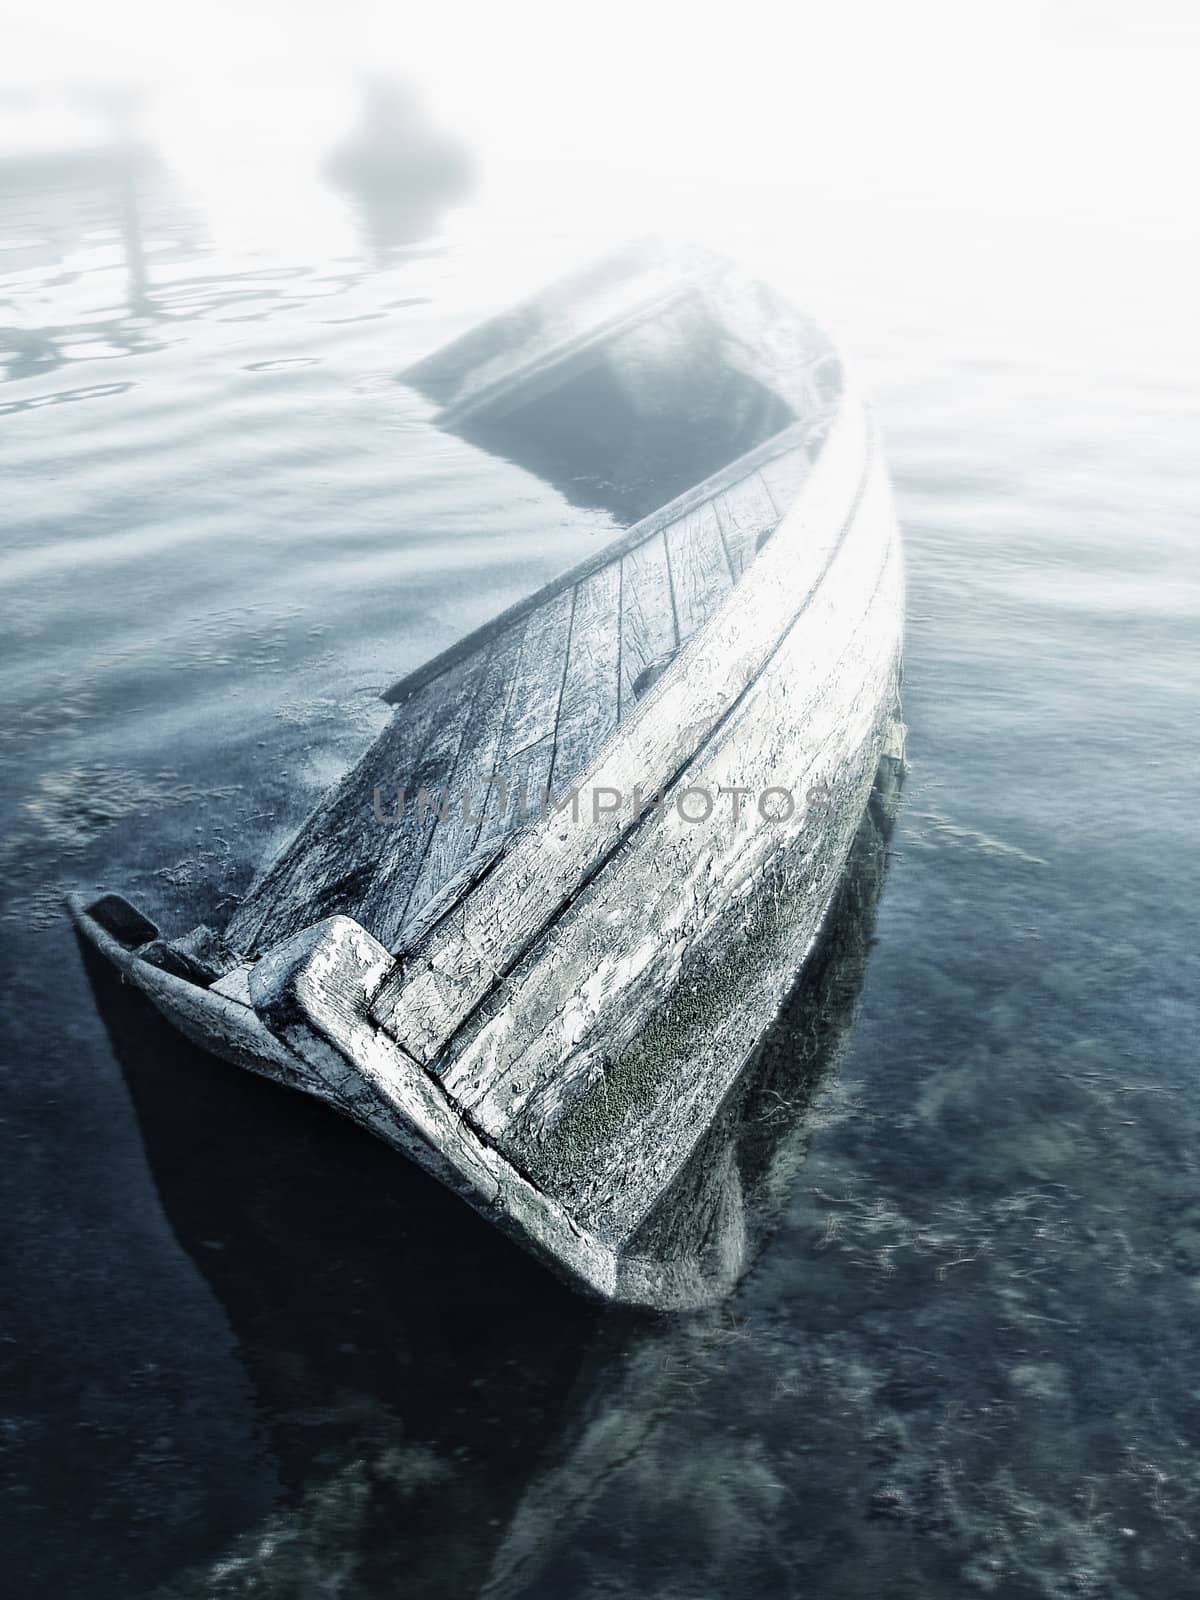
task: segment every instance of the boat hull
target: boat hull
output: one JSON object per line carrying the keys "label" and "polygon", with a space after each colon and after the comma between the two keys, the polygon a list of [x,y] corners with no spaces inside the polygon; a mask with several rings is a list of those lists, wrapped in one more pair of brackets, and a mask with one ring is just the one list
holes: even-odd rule
{"label": "boat hull", "polygon": [[[420,1164],[579,1289],[605,1300],[662,1308],[696,1307],[727,1291],[749,1257],[736,1184],[714,1172],[697,1185],[693,1167],[821,934],[869,802],[893,795],[904,763],[899,691],[904,605],[900,538],[872,417],[825,338],[779,300],[715,266],[666,293],[658,279],[591,327],[563,319],[581,280],[544,298],[540,310],[487,325],[417,370],[456,427],[521,397],[569,394],[577,366],[607,349],[637,356],[619,375],[629,381],[672,328],[693,351],[722,348],[730,368],[718,389],[738,415],[774,430],[764,441],[734,426],[713,469],[591,558],[390,690],[394,721],[250,890],[222,936],[205,929],[168,942],[119,896],[70,906],[80,933],[190,1039],[223,1058],[323,1100]],[[405,761],[431,784],[498,762],[502,753],[546,784],[540,813],[467,835],[449,815],[383,828],[379,783],[403,778]],[[679,1228],[662,1222],[673,1195],[686,1215]]]}

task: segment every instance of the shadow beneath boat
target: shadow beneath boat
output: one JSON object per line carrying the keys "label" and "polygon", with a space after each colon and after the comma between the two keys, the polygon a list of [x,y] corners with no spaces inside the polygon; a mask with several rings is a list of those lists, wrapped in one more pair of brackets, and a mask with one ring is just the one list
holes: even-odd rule
{"label": "shadow beneath boat", "polygon": [[[318,1103],[223,1063],[182,1039],[134,988],[81,943],[87,975],[135,1108],[150,1169],[166,1218],[226,1312],[254,1386],[286,1499],[269,1540],[287,1547],[292,1527],[349,1544],[367,1592],[384,1592],[400,1550],[415,1593],[421,1572],[437,1592],[457,1593],[480,1565],[553,1428],[598,1315],[421,1170]],[[371,1590],[367,1572],[378,1558],[380,1588]],[[307,1567],[314,1555],[307,1547],[290,1552]]]}
{"label": "shadow beneath boat", "polygon": [[[222,1063],[181,1039],[139,993],[82,943],[86,972],[136,1110],[152,1175],[169,1224],[225,1310],[254,1384],[285,1496],[269,1524],[247,1533],[213,1567],[181,1574],[160,1593],[168,1597],[317,1592],[336,1573],[348,1597],[390,1592],[403,1569],[405,1594],[519,1593],[584,1514],[606,1478],[679,1396],[674,1376],[688,1364],[686,1347],[723,1315],[684,1319],[605,1310],[575,1296],[425,1173],[318,1103]],[[883,881],[893,806],[878,784],[823,935],[752,1065],[639,1242],[672,1258],[711,1251],[712,1216],[732,1214],[751,1262],[780,1215],[809,1135],[805,1112],[838,1060],[853,1020]]]}

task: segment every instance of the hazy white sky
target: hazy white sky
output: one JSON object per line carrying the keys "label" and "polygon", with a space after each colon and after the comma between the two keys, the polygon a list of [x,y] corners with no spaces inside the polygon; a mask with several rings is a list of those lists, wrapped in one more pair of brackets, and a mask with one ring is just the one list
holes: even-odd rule
{"label": "hazy white sky", "polygon": [[346,119],[346,91],[356,67],[409,74],[425,85],[433,104],[480,145],[496,167],[532,160],[636,172],[816,174],[823,165],[839,178],[914,197],[983,195],[989,204],[1105,206],[1112,197],[1158,207],[1191,171],[1197,127],[1194,103],[1200,52],[1200,8],[1190,1],[1117,6],[1102,0],[892,1],[880,4],[637,3],[374,3],[370,0],[213,0],[189,6],[157,0],[51,0],[9,8],[0,78],[7,87],[125,77],[152,89],[154,122],[171,144],[227,159],[234,149],[317,146]]}

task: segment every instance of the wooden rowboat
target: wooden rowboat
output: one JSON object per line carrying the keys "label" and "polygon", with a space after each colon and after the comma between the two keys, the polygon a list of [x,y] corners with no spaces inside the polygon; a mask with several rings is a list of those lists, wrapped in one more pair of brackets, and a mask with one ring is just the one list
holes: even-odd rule
{"label": "wooden rowboat", "polygon": [[627,527],[603,549],[392,687],[392,723],[249,891],[222,933],[205,927],[168,940],[120,895],[70,905],[80,931],[187,1036],[220,1056],[326,1101],[417,1161],[578,1287],[602,1298],[663,1307],[710,1299],[721,1273],[701,1275],[641,1249],[651,1214],[678,1187],[818,937],[874,786],[903,763],[898,693],[903,604],[899,542],[885,471],[866,406],[825,334],[773,292],[719,261],[641,255],[580,273],[434,354],[404,376],[439,408],[437,425],[557,482],[576,504],[607,507]]}

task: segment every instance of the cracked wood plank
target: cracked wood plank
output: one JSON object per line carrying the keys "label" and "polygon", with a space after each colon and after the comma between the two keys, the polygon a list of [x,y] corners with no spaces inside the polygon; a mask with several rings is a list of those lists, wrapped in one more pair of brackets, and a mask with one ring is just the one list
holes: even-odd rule
{"label": "cracked wood plank", "polygon": [[719,528],[715,504],[709,500],[665,530],[670,575],[680,642],[685,644],[718,609],[733,585],[733,576]]}
{"label": "cracked wood plank", "polygon": [[480,837],[488,782],[494,770],[516,683],[516,669],[525,630],[518,626],[499,638],[483,669],[445,790],[449,800],[444,818],[436,814],[410,894],[397,919],[381,920],[385,940],[438,896],[472,854]]}
{"label": "cracked wood plank", "polygon": [[679,643],[664,533],[659,532],[622,557],[621,573],[620,657],[621,667],[619,688],[621,715],[625,714],[637,701],[640,675],[655,664],[664,660]]}
{"label": "cracked wood plank", "polygon": [[583,580],[575,590],[566,670],[564,675],[555,734],[550,786],[555,795],[568,788],[593,753],[618,725],[618,665],[621,564],[613,563]]}
{"label": "cracked wood plank", "polygon": [[489,791],[480,837],[485,839],[508,833],[539,814],[541,794],[549,784],[556,723],[566,669],[574,598],[570,590],[555,595],[526,619],[512,693],[495,760],[495,771],[501,781]]}
{"label": "cracked wood plank", "polygon": [[447,697],[461,696],[473,682],[478,663],[473,657],[448,673],[435,692],[427,691],[407,704],[322,803],[251,889],[229,923],[225,938],[236,948],[253,955],[336,910],[358,916],[378,872],[387,872],[400,830],[382,826],[374,816],[374,792],[379,788],[382,814],[389,815],[395,810],[397,787],[407,784],[437,723]]}
{"label": "cracked wood plank", "polygon": [[[489,649],[463,663],[463,672],[440,689],[431,684],[428,695],[436,704],[431,731],[413,768],[393,773],[392,784],[407,787],[407,803],[399,824],[383,828],[371,818],[385,839],[374,870],[356,910],[341,906],[387,947],[396,942],[424,856],[435,831],[441,826],[438,809],[444,795],[451,811],[450,783],[463,745],[470,735],[474,712],[488,682]],[[372,797],[363,793],[361,803],[369,808]]]}
{"label": "cracked wood plank", "polygon": [[[735,581],[739,579],[753,560],[760,543],[773,532],[782,517],[760,471],[749,475],[717,497],[714,503],[719,527],[730,567]],[[798,481],[792,492],[778,502],[779,506],[789,506],[799,487]],[[808,466],[807,458],[802,457],[806,471]]]}

